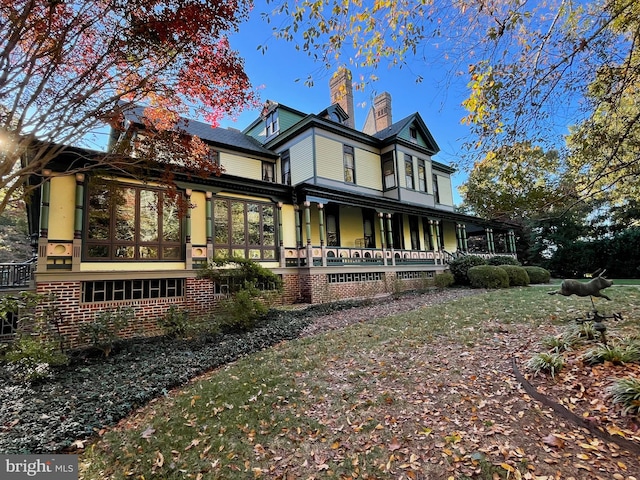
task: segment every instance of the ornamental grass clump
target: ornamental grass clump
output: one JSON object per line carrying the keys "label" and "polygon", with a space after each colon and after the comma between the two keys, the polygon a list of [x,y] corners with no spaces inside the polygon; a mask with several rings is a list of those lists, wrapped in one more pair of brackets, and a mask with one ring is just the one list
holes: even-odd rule
{"label": "ornamental grass clump", "polygon": [[624,343],[619,343],[604,345],[599,345],[589,350],[582,356],[582,360],[589,365],[593,365],[608,362],[618,365],[627,363],[640,362],[640,346],[636,343]]}
{"label": "ornamental grass clump", "polygon": [[640,415],[640,379],[636,377],[628,377],[616,380],[614,384],[609,388],[608,392],[614,404],[621,404],[623,408],[623,415],[632,414]]}
{"label": "ornamental grass clump", "polygon": [[548,353],[544,352],[537,354],[529,360],[526,364],[527,369],[529,370],[536,376],[542,373],[550,374],[552,378],[555,378],[555,374],[561,371],[564,366],[564,359],[562,355],[558,353]]}
{"label": "ornamental grass clump", "polygon": [[572,350],[580,340],[579,337],[577,337],[570,332],[565,333],[557,336],[549,336],[542,339],[542,345],[546,348],[555,353],[559,353]]}

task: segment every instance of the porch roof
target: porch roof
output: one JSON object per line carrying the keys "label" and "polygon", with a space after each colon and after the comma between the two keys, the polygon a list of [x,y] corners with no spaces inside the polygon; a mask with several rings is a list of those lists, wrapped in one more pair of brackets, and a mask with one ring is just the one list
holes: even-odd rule
{"label": "porch roof", "polygon": [[311,184],[301,184],[296,187],[296,196],[299,201],[326,202],[334,202],[339,204],[371,209],[385,213],[400,213],[418,216],[424,216],[435,219],[449,220],[458,223],[464,223],[467,227],[467,233],[471,233],[482,231],[486,228],[492,228],[500,230],[506,230],[517,227],[503,222],[493,221],[470,215],[427,207],[422,207],[400,202],[396,200],[382,197],[373,197],[352,192],[347,192]]}

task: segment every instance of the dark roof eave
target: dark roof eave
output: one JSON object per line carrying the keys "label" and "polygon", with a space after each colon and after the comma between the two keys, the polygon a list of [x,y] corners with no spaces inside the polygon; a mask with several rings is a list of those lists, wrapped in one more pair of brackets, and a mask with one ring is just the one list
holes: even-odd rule
{"label": "dark roof eave", "polygon": [[483,227],[506,228],[512,228],[512,226],[503,222],[493,221],[470,215],[453,212],[444,211],[429,207],[421,207],[400,202],[397,200],[386,198],[372,197],[352,192],[347,192],[310,184],[301,184],[296,187],[297,197],[299,200],[305,196],[315,196],[340,203],[361,207],[393,212],[404,213],[412,215],[425,216],[448,220],[460,223],[466,223],[473,224]]}

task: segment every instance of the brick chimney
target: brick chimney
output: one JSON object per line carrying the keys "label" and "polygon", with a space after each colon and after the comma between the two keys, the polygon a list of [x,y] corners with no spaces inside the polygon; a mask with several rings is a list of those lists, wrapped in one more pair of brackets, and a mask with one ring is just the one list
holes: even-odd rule
{"label": "brick chimney", "polygon": [[349,118],[345,121],[345,125],[351,128],[355,128],[355,115],[353,94],[352,79],[351,72],[342,66],[332,77],[330,81],[330,92],[332,104],[338,103],[347,114]]}
{"label": "brick chimney", "polygon": [[374,97],[373,105],[368,114],[362,131],[367,134],[372,135],[385,129],[392,125],[391,96],[388,92],[384,92]]}

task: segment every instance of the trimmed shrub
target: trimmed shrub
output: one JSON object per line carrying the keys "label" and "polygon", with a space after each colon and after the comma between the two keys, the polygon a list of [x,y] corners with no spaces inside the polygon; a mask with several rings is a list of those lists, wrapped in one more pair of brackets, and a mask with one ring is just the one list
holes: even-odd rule
{"label": "trimmed shrub", "polygon": [[439,288],[446,288],[452,286],[455,282],[454,276],[449,272],[443,272],[443,273],[436,275],[434,281],[435,286]]}
{"label": "trimmed shrub", "polygon": [[505,270],[500,267],[487,265],[479,265],[469,268],[468,272],[468,276],[470,283],[473,288],[509,288],[509,278]]}
{"label": "trimmed shrub", "polygon": [[486,261],[482,257],[474,255],[466,255],[461,257],[460,257],[449,263],[449,271],[453,274],[456,284],[461,285],[470,285],[470,280],[468,276],[468,270],[473,267],[476,266],[486,265]]}
{"label": "trimmed shrub", "polygon": [[499,268],[503,269],[507,273],[509,280],[509,286],[513,287],[518,286],[525,286],[529,285],[530,281],[529,277],[526,271],[523,267],[519,266],[511,265],[500,265]]}
{"label": "trimmed shrub", "polygon": [[530,283],[533,284],[549,283],[551,276],[549,271],[541,267],[535,266],[527,266],[523,267],[526,271],[529,277]]}
{"label": "trimmed shrub", "polygon": [[490,258],[487,262],[488,265],[500,266],[504,265],[508,265],[521,266],[521,263],[515,258],[511,256],[501,255],[503,256],[497,255],[499,256],[494,256]]}

